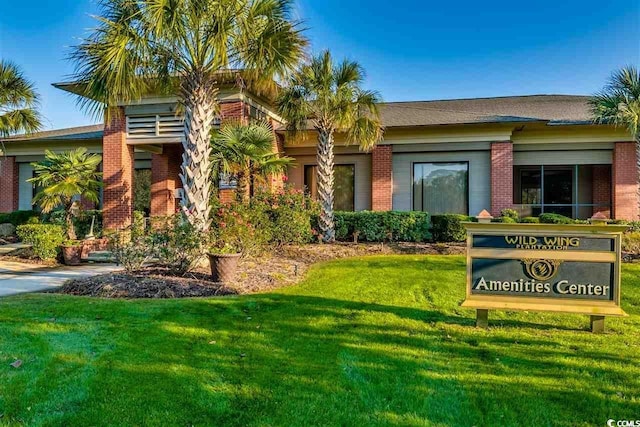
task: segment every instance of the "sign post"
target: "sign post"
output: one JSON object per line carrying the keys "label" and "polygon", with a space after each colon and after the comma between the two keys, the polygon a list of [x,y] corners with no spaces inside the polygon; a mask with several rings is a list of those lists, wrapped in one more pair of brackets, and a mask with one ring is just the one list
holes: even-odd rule
{"label": "sign post", "polygon": [[466,223],[467,235],[467,287],[466,298],[461,306],[477,309],[476,326],[488,328],[488,310],[518,310],[560,312],[591,315],[591,331],[597,333],[604,332],[604,320],[606,316],[627,316],[620,306],[620,285],[621,239],[626,226],[601,225],[509,224],[482,221],[477,223]]}

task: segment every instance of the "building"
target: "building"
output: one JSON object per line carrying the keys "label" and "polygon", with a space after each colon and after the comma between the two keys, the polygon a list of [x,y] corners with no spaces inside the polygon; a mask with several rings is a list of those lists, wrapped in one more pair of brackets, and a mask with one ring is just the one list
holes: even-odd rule
{"label": "building", "polygon": [[[576,218],[589,218],[598,211],[611,218],[633,220],[639,216],[635,142],[625,130],[591,123],[586,96],[534,95],[506,97],[432,101],[385,103],[380,105],[385,132],[384,140],[370,153],[360,152],[356,146],[346,146],[341,135],[336,136],[336,210],[423,210],[432,213],[460,213],[474,215],[485,209],[498,216],[504,208],[516,208],[524,216],[553,212]],[[35,189],[26,180],[34,174],[30,162],[42,160],[45,149],[60,151],[82,146],[103,155],[104,186],[102,199],[105,227],[113,228],[128,224],[131,218],[135,171],[151,170],[151,215],[174,213],[180,196],[181,120],[176,113],[176,98],[147,97],[134,105],[123,105],[107,124],[43,132],[33,135],[12,137],[3,141],[3,155],[0,159],[0,211],[30,209]],[[278,150],[296,159],[296,165],[288,171],[289,182],[299,188],[315,189],[315,138],[306,138],[300,142],[288,139],[271,100],[228,86],[220,90],[221,120],[267,120],[274,126],[278,135]],[[54,86],[70,92],[76,91],[75,85],[62,83]]]}

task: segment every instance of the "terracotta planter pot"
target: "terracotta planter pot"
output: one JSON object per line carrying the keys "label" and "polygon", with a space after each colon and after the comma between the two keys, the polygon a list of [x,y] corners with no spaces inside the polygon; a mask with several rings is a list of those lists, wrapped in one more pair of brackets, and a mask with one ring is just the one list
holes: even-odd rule
{"label": "terracotta planter pot", "polygon": [[212,277],[215,282],[226,283],[232,282],[236,275],[238,262],[241,254],[208,254],[211,270]]}
{"label": "terracotta planter pot", "polygon": [[75,266],[81,264],[81,258],[83,246],[81,245],[77,245],[73,246],[61,246],[64,262],[67,265]]}

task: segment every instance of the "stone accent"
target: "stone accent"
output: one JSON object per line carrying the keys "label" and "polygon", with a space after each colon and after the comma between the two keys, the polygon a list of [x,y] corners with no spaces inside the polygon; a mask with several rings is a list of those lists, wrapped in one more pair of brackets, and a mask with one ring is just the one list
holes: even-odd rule
{"label": "stone accent", "polygon": [[114,230],[128,226],[132,223],[133,201],[134,157],[134,147],[126,144],[126,121],[123,107],[112,110],[111,118],[105,127],[103,139],[103,179],[104,183],[103,196],[103,225],[105,230]]}
{"label": "stone accent", "polygon": [[[513,145],[511,141],[503,141],[501,142],[493,142],[491,145],[491,214],[495,217],[499,217],[502,210],[506,209],[513,208]],[[476,213],[469,213],[473,215]]]}
{"label": "stone accent", "polygon": [[0,156],[0,212],[10,212],[18,210],[18,184],[19,180],[18,175],[18,165],[15,160],[15,157],[8,157]]}
{"label": "stone accent", "polygon": [[[611,168],[607,165],[598,165],[593,166],[592,185],[592,199],[594,204],[611,204],[612,183],[611,176]],[[593,209],[592,215],[601,214],[606,218],[611,218],[611,207],[599,207],[595,206]]]}
{"label": "stone accent", "polygon": [[634,220],[638,220],[638,173],[636,161],[636,146],[635,142],[619,142],[615,144],[613,155],[613,211],[615,219]]}
{"label": "stone accent", "polygon": [[163,154],[153,154],[152,156],[151,212],[151,216],[164,216],[174,214],[179,207],[179,199],[175,199],[175,190],[183,187],[179,177],[182,159],[183,149],[181,145],[167,144],[163,145]]}
{"label": "stone accent", "polygon": [[372,152],[372,211],[388,211],[392,210],[393,174],[392,169],[392,145],[377,145]]}

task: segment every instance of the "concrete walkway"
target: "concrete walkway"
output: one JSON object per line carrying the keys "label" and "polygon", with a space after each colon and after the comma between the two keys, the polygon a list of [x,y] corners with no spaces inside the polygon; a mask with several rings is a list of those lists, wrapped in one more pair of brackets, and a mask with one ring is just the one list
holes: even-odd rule
{"label": "concrete walkway", "polygon": [[51,290],[61,287],[67,280],[72,279],[97,275],[120,270],[123,268],[114,264],[86,264],[75,267],[54,267],[54,268],[16,262],[9,262],[0,260],[0,297],[24,293]]}

